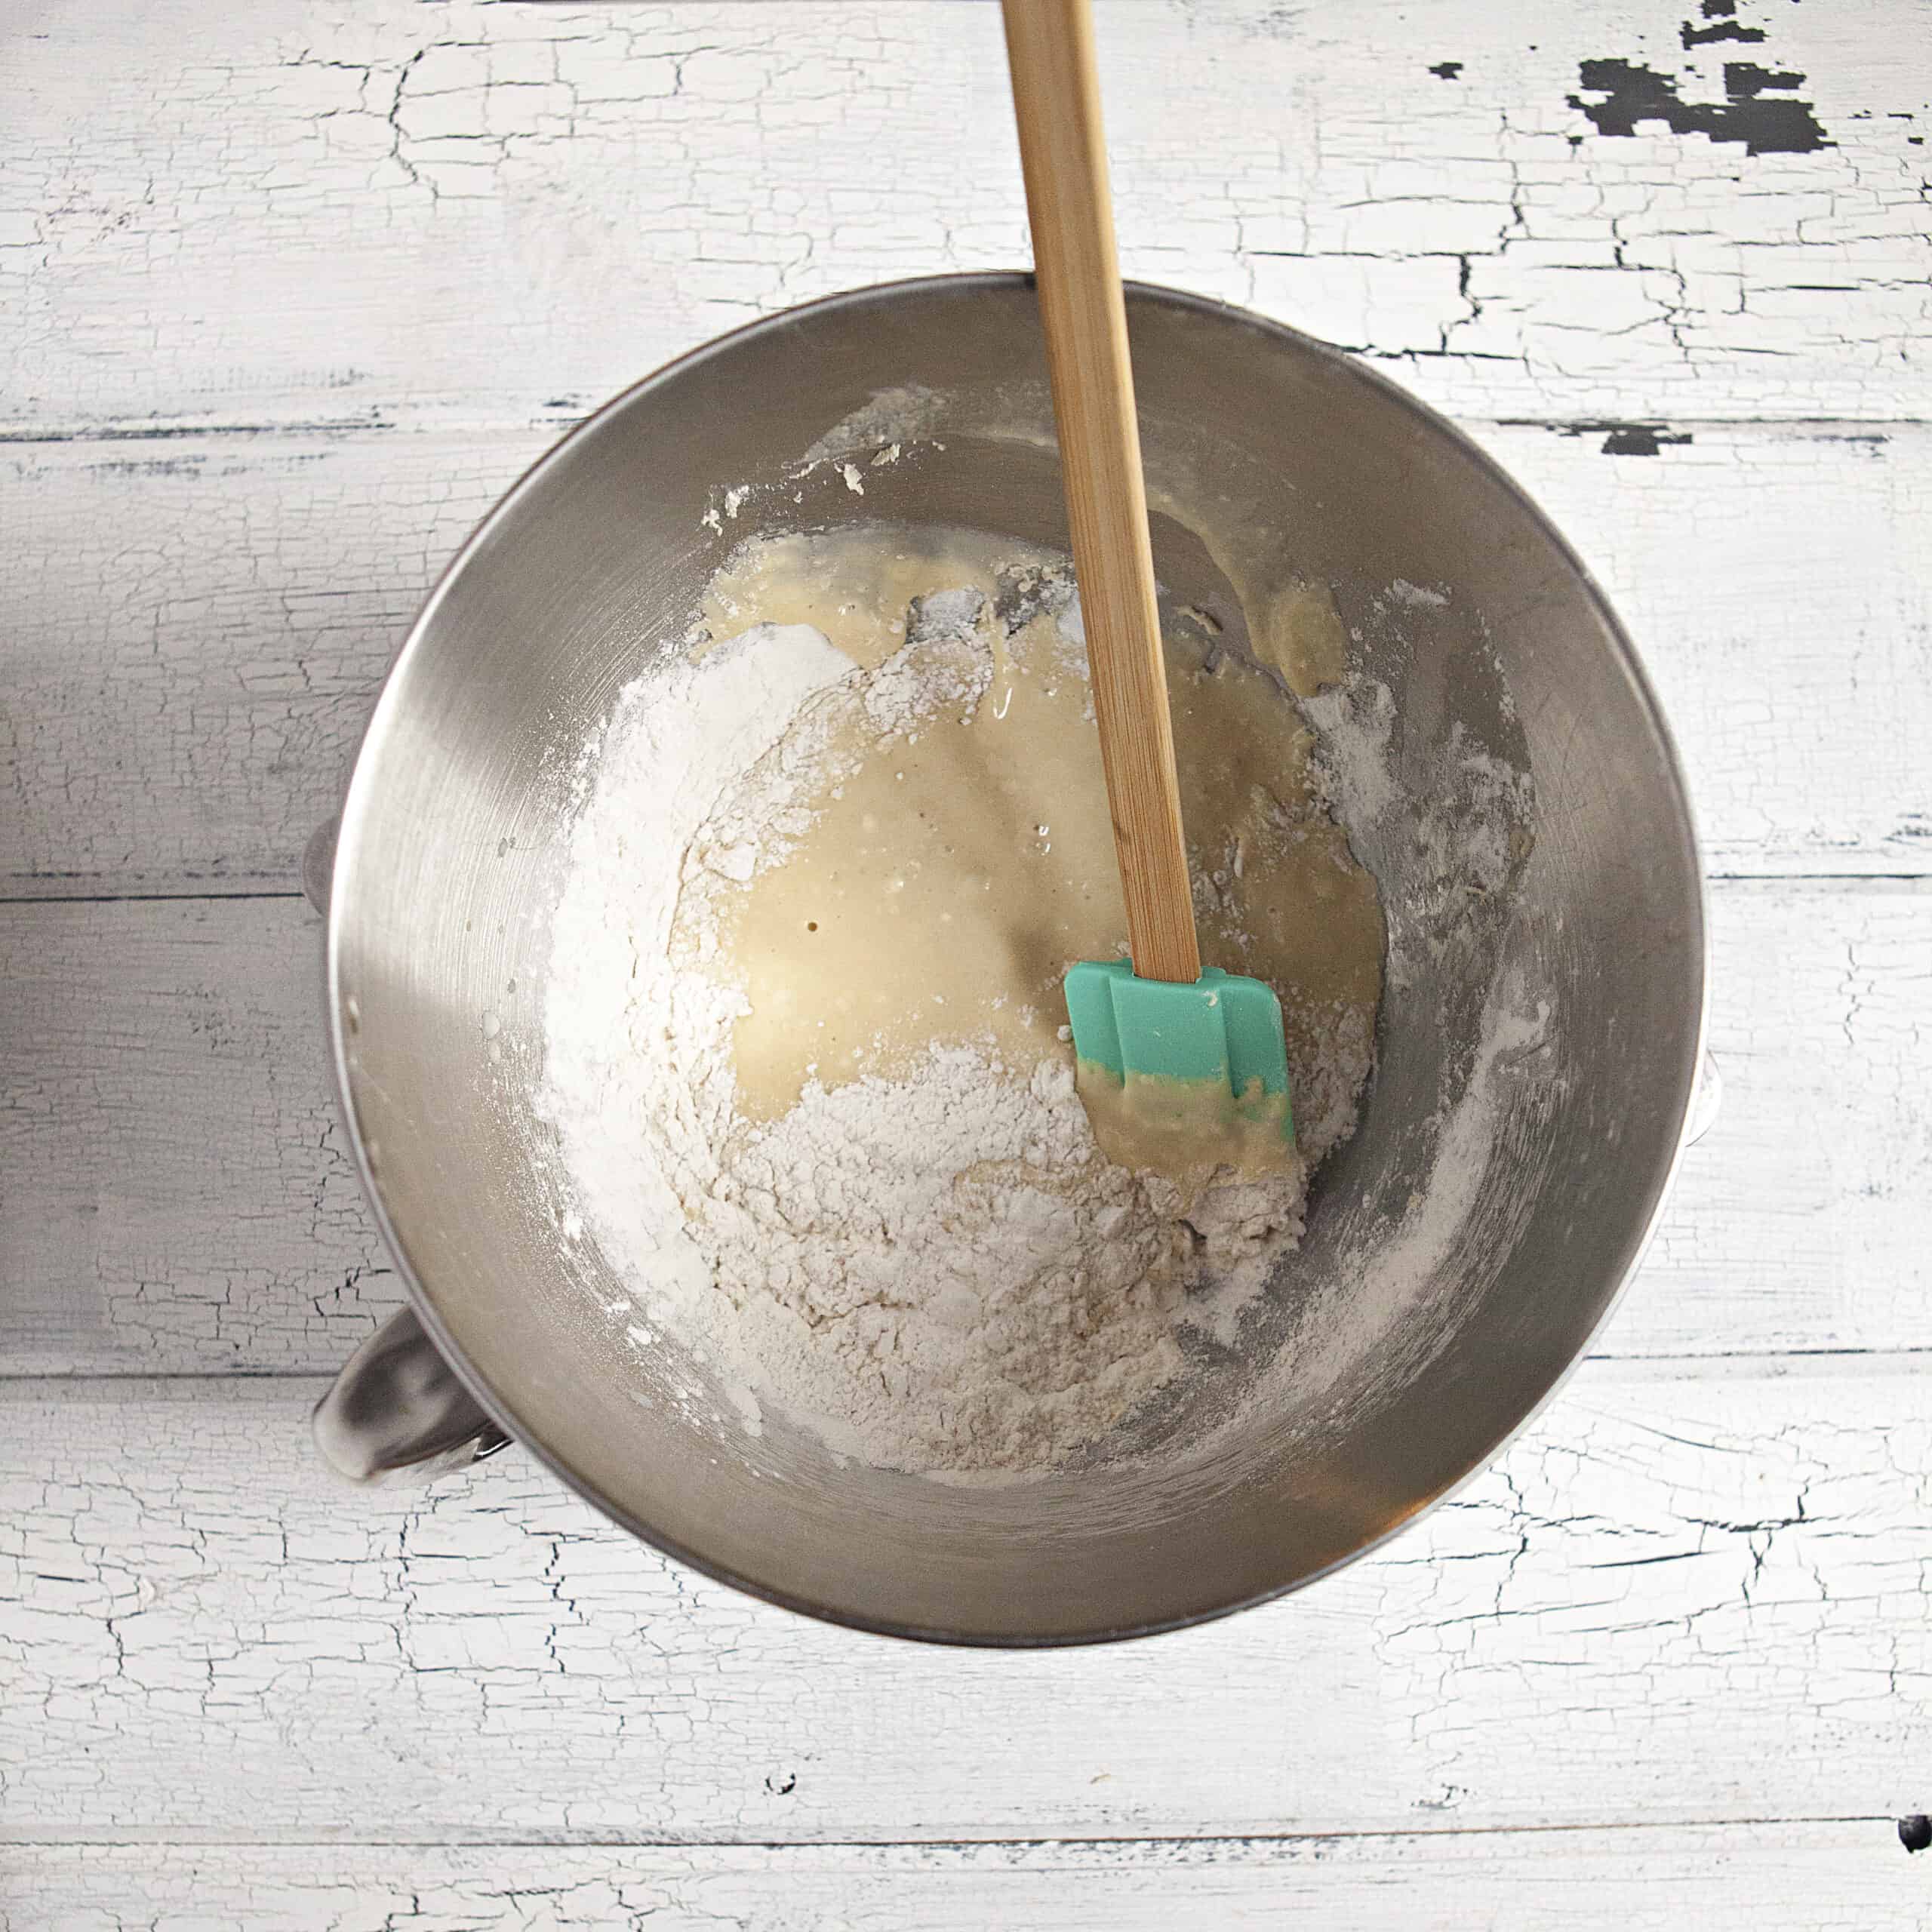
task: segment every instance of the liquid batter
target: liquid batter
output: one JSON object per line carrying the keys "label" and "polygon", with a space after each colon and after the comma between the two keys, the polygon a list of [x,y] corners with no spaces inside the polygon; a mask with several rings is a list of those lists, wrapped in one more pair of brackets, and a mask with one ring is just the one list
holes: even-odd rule
{"label": "liquid batter", "polygon": [[[807,1085],[902,1075],[938,1042],[981,1046],[1021,1079],[1044,1063],[1072,1063],[1060,984],[1069,962],[1122,952],[1125,927],[1076,605],[1065,559],[983,535],[859,527],[764,540],[742,553],[713,583],[703,613],[708,642],[764,625],[810,626],[852,660],[858,674],[820,696],[719,808],[688,863],[672,940],[672,955],[730,977],[746,996],[734,1033],[737,1109],[750,1122],[776,1121],[797,1104]],[[1379,1001],[1384,925],[1375,888],[1317,791],[1309,735],[1272,676],[1220,647],[1204,628],[1176,626],[1166,642],[1177,761],[1204,961],[1269,981],[1281,997],[1300,1157],[1318,1161],[1352,1118]],[[1284,598],[1268,630],[1294,634],[1296,665],[1339,660],[1341,629],[1324,590]],[[733,820],[777,826],[752,846],[734,841]]]}

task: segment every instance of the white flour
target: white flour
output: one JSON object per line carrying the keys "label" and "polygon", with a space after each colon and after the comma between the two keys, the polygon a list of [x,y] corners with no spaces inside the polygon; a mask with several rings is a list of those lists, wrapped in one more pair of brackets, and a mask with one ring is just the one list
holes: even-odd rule
{"label": "white flour", "polygon": [[[1321,761],[1343,821],[1358,838],[1385,833],[1398,818],[1405,824],[1410,850],[1404,864],[1405,889],[1389,906],[1389,985],[1398,992],[1408,984],[1424,952],[1439,964],[1447,945],[1461,929],[1470,898],[1499,894],[1529,841],[1534,794],[1528,774],[1469,743],[1461,722],[1452,722],[1445,742],[1431,758],[1429,786],[1419,811],[1395,777],[1391,744],[1397,707],[1386,683],[1358,677],[1301,700],[1301,711],[1321,735]],[[1407,585],[1410,604],[1423,594]]]}
{"label": "white flour", "polygon": [[[787,804],[825,743],[812,721],[855,685],[876,729],[904,731],[934,706],[983,691],[983,668],[967,653],[913,672],[903,651],[864,675],[814,629],[766,626],[628,687],[582,764],[593,786],[572,832],[570,875],[554,924],[545,1012],[548,1051],[539,1107],[558,1131],[577,1211],[642,1313],[632,1337],[646,1347],[667,1333],[699,1360],[755,1430],[767,1403],[811,1428],[835,1450],[884,1467],[989,1481],[1044,1469],[1098,1437],[1180,1371],[1181,1326],[1192,1321],[1231,1341],[1238,1312],[1301,1231],[1301,1178],[1225,1184],[1186,1204],[1169,1183],[1109,1165],[1098,1153],[1067,1063],[1016,1072],[971,1047],[933,1048],[908,1078],[807,1086],[796,1107],[768,1125],[746,1121],[734,1106],[733,1026],[746,1002],[709,961],[673,955],[672,923],[687,881],[747,878],[798,829]],[[1368,1069],[1366,1039],[1337,1041],[1333,1081],[1352,1095]]]}

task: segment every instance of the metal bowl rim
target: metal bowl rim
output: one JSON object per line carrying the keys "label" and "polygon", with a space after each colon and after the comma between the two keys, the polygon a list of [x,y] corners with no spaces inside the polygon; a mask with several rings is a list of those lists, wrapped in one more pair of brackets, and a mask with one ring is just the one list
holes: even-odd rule
{"label": "metal bowl rim", "polygon": [[1157,284],[1126,283],[1131,306],[1161,306],[1262,334],[1364,385],[1485,471],[1562,560],[1603,626],[1660,747],[1677,808],[1696,932],[1697,1020],[1682,1072],[1672,1153],[1658,1171],[1601,1315],[1559,1375],[1454,1479],[1415,1503],[1376,1535],[1327,1564],[1287,1582],[1152,1621],[1035,1635],[900,1623],[802,1595],[715,1561],[643,1520],[558,1457],[473,1366],[427,1296],[374,1174],[352,1102],[340,969],[346,902],[340,888],[368,811],[375,751],[402,706],[405,677],[449,590],[484,543],[574,448],[663,389],[746,341],[823,315],[937,294],[960,299],[1032,289],[1032,274],[1010,270],[909,278],[836,293],[745,324],[666,362],[605,402],[534,460],[465,538],[429,594],[386,675],[359,746],[343,805],[331,876],[325,941],[325,998],[328,1068],[363,1190],[417,1316],[478,1404],[565,1485],[648,1546],[718,1582],[772,1604],[844,1628],[894,1638],[977,1649],[1039,1650],[1121,1641],[1195,1626],[1298,1592],[1373,1552],[1481,1474],[1562,1389],[1614,1312],[1655,1231],[1682,1158],[1708,1022],[1709,940],[1705,884],[1686,773],[1669,724],[1628,632],[1589,569],[1538,506],[1490,454],[1454,424],[1378,371],[1331,345],[1237,306]]}

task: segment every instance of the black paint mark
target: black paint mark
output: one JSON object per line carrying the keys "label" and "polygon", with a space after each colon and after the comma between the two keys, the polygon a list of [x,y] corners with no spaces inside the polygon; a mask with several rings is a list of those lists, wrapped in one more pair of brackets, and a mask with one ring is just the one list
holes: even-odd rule
{"label": "black paint mark", "polygon": [[1611,455],[1655,457],[1663,447],[1690,445],[1695,439],[1690,432],[1670,430],[1663,423],[1650,423],[1588,420],[1552,426],[1571,438],[1604,433],[1602,453]]}
{"label": "black paint mark", "polygon": [[796,1789],[798,1778],[795,1771],[787,1773],[781,1780],[768,1774],[764,1781],[765,1789],[769,1794],[779,1796],[791,1795]]}
{"label": "black paint mark", "polygon": [[1428,71],[1432,75],[1446,81],[1454,81],[1458,78],[1465,64],[1460,61],[1445,60],[1430,67]]}
{"label": "black paint mark", "polygon": [[1727,94],[1734,100],[1754,100],[1767,91],[1790,91],[1801,85],[1806,77],[1800,72],[1776,72],[1749,63],[1725,63],[1724,73]]}
{"label": "black paint mark", "polygon": [[1721,103],[1686,102],[1680,97],[1674,80],[1647,67],[1617,58],[1584,60],[1579,69],[1582,88],[1606,97],[1594,103],[1571,94],[1567,104],[1586,114],[1601,135],[1633,137],[1640,123],[1661,122],[1678,134],[1700,133],[1714,142],[1742,143],[1749,155],[1811,152],[1832,145],[1804,100],[1762,97],[1768,93],[1783,93],[1802,84],[1802,73],[1778,73],[1745,63],[1725,63],[1724,79],[1727,100]]}
{"label": "black paint mark", "polygon": [[1908,1853],[1915,1854],[1932,1847],[1932,1818],[1924,1814],[1910,1814],[1897,1819],[1897,1827],[1900,1841]]}
{"label": "black paint mark", "polygon": [[1725,20],[1711,26],[1700,28],[1687,22],[1681,26],[1681,44],[1686,50],[1718,42],[1762,43],[1767,37],[1764,29],[1745,26],[1733,20]]}
{"label": "black paint mark", "polygon": [[1706,19],[1734,17],[1736,11],[1736,0],[1703,0],[1700,11]]}

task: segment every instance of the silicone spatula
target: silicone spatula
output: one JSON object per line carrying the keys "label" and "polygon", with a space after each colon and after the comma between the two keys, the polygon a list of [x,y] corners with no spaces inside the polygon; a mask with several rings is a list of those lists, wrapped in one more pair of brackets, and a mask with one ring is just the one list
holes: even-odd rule
{"label": "silicone spatula", "polygon": [[1264,982],[1201,967],[1177,784],[1121,283],[1118,272],[1088,0],[1002,0],[1041,316],[1077,577],[1132,961],[1078,961],[1068,971],[1064,987],[1084,1100],[1118,1094],[1134,1115],[1174,1136],[1240,1118],[1293,1139],[1282,1021],[1278,996]]}

